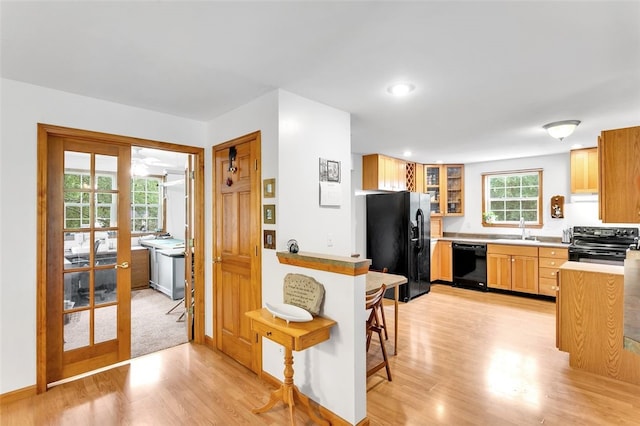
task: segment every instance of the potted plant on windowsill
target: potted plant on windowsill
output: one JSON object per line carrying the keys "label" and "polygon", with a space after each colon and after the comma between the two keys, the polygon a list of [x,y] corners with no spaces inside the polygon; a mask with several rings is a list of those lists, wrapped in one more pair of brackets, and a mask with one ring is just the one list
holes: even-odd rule
{"label": "potted plant on windowsill", "polygon": [[493,212],[489,211],[487,212],[483,212],[483,224],[493,224],[496,218],[496,214]]}

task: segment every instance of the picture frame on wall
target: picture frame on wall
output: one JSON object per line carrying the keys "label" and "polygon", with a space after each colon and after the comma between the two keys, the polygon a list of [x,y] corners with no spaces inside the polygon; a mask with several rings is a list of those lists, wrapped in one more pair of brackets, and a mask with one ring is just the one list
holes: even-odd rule
{"label": "picture frame on wall", "polygon": [[276,231],[274,230],[264,230],[263,233],[263,240],[264,248],[267,249],[275,249],[276,247]]}
{"label": "picture frame on wall", "polygon": [[271,178],[269,179],[264,179],[263,182],[263,197],[266,198],[275,198],[276,193],[275,182],[275,178]]}
{"label": "picture frame on wall", "polygon": [[263,213],[264,223],[267,224],[275,224],[276,222],[276,216],[275,205],[271,204],[268,204],[263,206]]}
{"label": "picture frame on wall", "polygon": [[340,183],[341,179],[341,165],[340,161],[336,161],[319,158],[319,182],[333,182]]}
{"label": "picture frame on wall", "polygon": [[338,161],[327,160],[327,181],[330,182],[340,182],[340,162]]}

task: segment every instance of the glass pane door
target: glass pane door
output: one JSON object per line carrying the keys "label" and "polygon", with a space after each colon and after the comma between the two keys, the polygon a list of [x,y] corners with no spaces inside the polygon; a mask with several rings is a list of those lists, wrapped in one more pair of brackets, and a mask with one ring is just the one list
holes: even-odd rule
{"label": "glass pane door", "polygon": [[117,339],[118,297],[118,281],[115,266],[117,262],[118,210],[118,157],[84,152],[64,151],[63,203],[63,270],[64,294],[62,302],[64,335],[63,350],[68,351]]}

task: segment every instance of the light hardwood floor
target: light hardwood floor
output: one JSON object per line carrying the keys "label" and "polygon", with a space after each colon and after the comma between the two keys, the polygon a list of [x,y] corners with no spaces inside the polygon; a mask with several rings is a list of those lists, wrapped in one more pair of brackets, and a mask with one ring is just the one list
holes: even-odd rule
{"label": "light hardwood floor", "polygon": [[[368,416],[372,425],[579,425],[640,424],[640,387],[610,380],[568,367],[568,355],[555,349],[555,306],[553,302],[433,285],[431,293],[400,306],[399,354],[391,357],[393,382],[386,381],[384,369],[368,379]],[[265,414],[253,415],[250,410],[265,403],[272,387],[258,379],[255,375],[220,353],[202,346],[186,344],[132,360],[129,364],[58,386],[41,395],[1,405],[0,425],[98,425],[261,424],[288,425],[288,412],[280,405]],[[311,425],[303,410],[296,410],[297,425]],[[393,305],[386,305],[389,328],[393,332]],[[393,338],[390,334],[388,347],[391,354]],[[373,344],[370,350],[373,358],[376,348]]]}

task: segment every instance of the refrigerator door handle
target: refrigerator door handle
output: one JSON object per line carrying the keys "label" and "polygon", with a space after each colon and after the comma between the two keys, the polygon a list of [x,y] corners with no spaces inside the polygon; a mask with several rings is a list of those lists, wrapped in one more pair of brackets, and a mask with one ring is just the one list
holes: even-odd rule
{"label": "refrigerator door handle", "polygon": [[423,209],[418,209],[416,213],[416,219],[418,231],[418,243],[416,247],[419,251],[423,249],[424,243],[424,214],[422,210]]}

